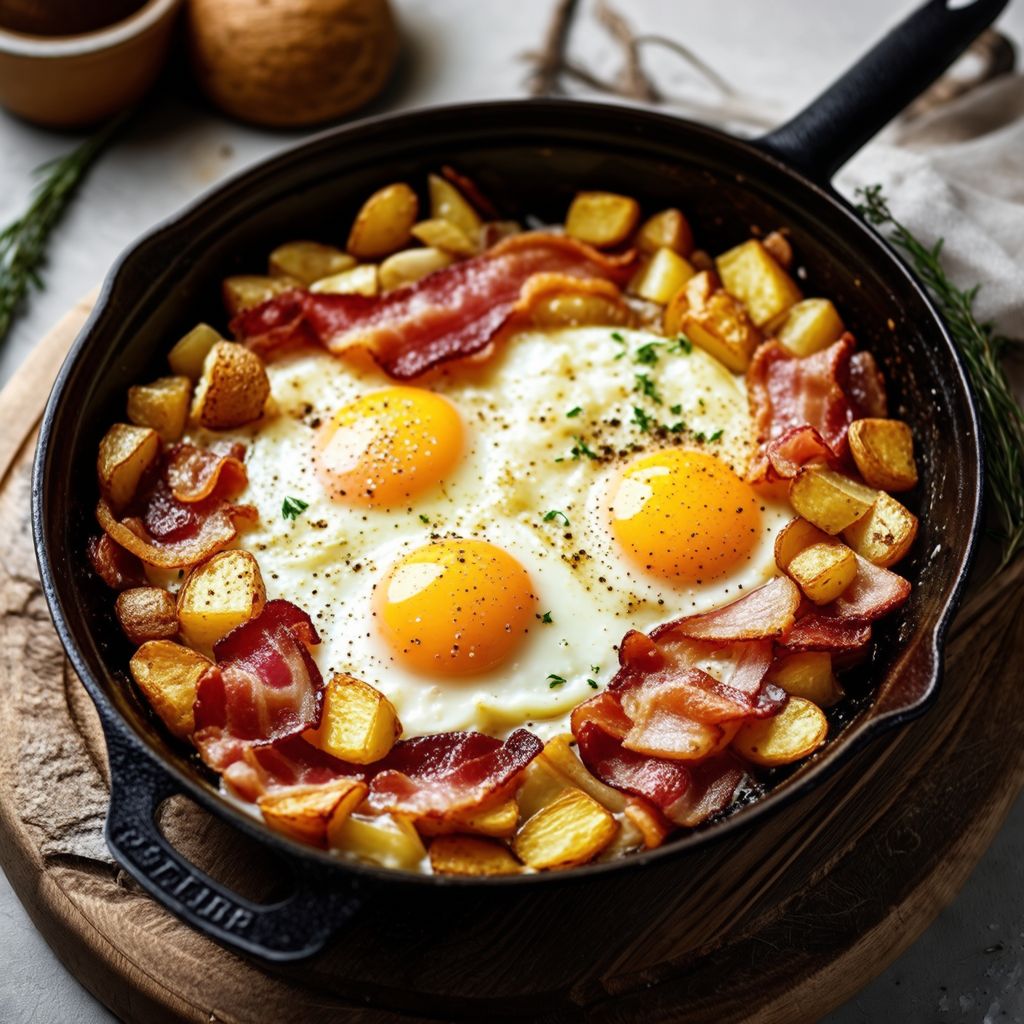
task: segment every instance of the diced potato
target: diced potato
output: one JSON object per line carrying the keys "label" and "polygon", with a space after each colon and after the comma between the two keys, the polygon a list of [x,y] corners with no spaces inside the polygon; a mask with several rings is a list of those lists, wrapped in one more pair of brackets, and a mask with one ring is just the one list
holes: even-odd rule
{"label": "diced potato", "polygon": [[203,371],[195,390],[192,407],[192,417],[200,426],[213,430],[225,430],[237,428],[260,418],[270,393],[270,385],[262,359],[242,345],[232,342],[220,341],[211,348],[204,362]]}
{"label": "diced potato", "polygon": [[143,474],[153,465],[160,452],[160,438],[157,432],[151,428],[117,423],[111,426],[101,440],[97,460],[97,470],[101,492],[115,510],[122,510],[133,498]]}
{"label": "diced potato", "polygon": [[530,317],[535,326],[552,328],[587,325],[603,325],[626,326],[633,320],[629,306],[602,295],[579,292],[564,292],[546,296],[536,301],[531,308]]}
{"label": "diced potato", "polygon": [[786,656],[773,665],[766,676],[767,682],[775,684],[791,695],[811,701],[820,707],[831,707],[844,697],[843,689],[834,675],[831,655],[827,652],[804,652]]}
{"label": "diced potato", "polygon": [[133,679],[145,696],[149,704],[171,732],[181,738],[187,738],[195,729],[193,710],[198,682],[213,662],[202,654],[171,640],[155,640],[144,643],[131,658],[129,665]]}
{"label": "diced potato", "polygon": [[746,759],[756,764],[768,767],[790,764],[811,754],[825,742],[828,730],[827,720],[821,709],[814,703],[801,697],[791,696],[776,716],[744,722],[733,743],[733,747]]}
{"label": "diced potato", "polygon": [[644,801],[632,800],[627,804],[624,813],[627,822],[633,825],[641,835],[644,847],[650,849],[660,846],[671,830],[671,825],[663,817]]}
{"label": "diced potato", "polygon": [[171,639],[177,635],[179,627],[174,596],[164,589],[157,587],[137,587],[122,591],[116,599],[115,610],[125,635],[133,643],[139,645],[147,641],[161,639]]}
{"label": "diced potato", "polygon": [[352,814],[337,822],[333,820],[328,824],[328,846],[333,849],[349,853],[361,860],[367,860],[384,867],[414,870],[419,867],[426,855],[426,849],[416,830],[407,819],[387,815],[375,816]]}
{"label": "diced potato", "polygon": [[533,759],[523,773],[523,780],[517,793],[517,800],[522,820],[526,820],[551,803],[573,785],[568,777],[557,769],[543,753]]}
{"label": "diced potato", "polygon": [[855,421],[850,425],[848,433],[850,449],[859,470],[869,485],[888,491],[902,491],[910,489],[916,485],[918,477],[913,451],[913,437],[909,425],[899,420],[875,418],[866,418]]}
{"label": "diced potato", "polygon": [[344,272],[315,281],[308,290],[313,293],[338,294],[356,294],[372,297],[377,295],[379,290],[378,267],[374,264],[363,264]]}
{"label": "diced potato", "polygon": [[422,818],[416,821],[416,826],[421,835],[429,836],[459,833],[471,833],[500,838],[509,838],[514,834],[521,813],[516,800],[510,799],[489,808],[452,814],[441,818]]}
{"label": "diced potato", "polygon": [[447,219],[433,218],[416,223],[412,229],[412,235],[425,245],[433,247],[456,256],[472,256],[479,250],[476,241]]}
{"label": "diced potato", "polygon": [[369,764],[387,755],[403,729],[393,705],[381,692],[365,682],[345,674],[336,674],[328,683],[325,691],[322,717],[319,727],[304,734],[309,742],[337,758],[356,764]]}
{"label": "diced potato", "polygon": [[128,389],[127,410],[128,419],[136,425],[155,429],[165,443],[173,443],[180,439],[187,421],[191,399],[192,383],[188,375],[161,377],[149,384],[133,386]]}
{"label": "diced potato", "polygon": [[774,548],[775,560],[777,565],[783,572],[787,570],[794,557],[801,551],[813,544],[824,542],[830,540],[830,535],[800,517],[796,517],[788,523],[776,537]]}
{"label": "diced potato", "polygon": [[640,211],[638,203],[632,198],[609,192],[586,191],[577,193],[566,216],[565,229],[569,236],[598,247],[611,247],[624,242],[636,227]]}
{"label": "diced potato", "polygon": [[299,281],[290,277],[275,277],[259,275],[236,275],[224,279],[222,286],[222,295],[226,310],[232,316],[260,305],[273,297],[301,286]]}
{"label": "diced potato", "polygon": [[294,241],[283,244],[271,252],[269,259],[269,272],[272,276],[292,278],[307,286],[316,280],[348,270],[356,265],[355,258],[335,247],[312,241]]}
{"label": "diced potato", "polygon": [[857,558],[847,544],[831,539],[825,542],[813,544],[798,553],[791,561],[787,570],[788,574],[800,587],[805,596],[817,605],[827,604],[840,596],[853,581],[857,574]]}
{"label": "diced potato", "polygon": [[183,638],[192,646],[207,649],[233,629],[260,613],[267,597],[258,562],[250,552],[233,549],[218,553],[194,569],[188,576],[178,593],[177,613]]}
{"label": "diced potato", "polygon": [[469,836],[452,835],[439,838],[432,842],[429,849],[429,859],[434,873],[476,876],[487,876],[519,873],[522,869],[520,864],[506,847],[499,843]]}
{"label": "diced potato", "polygon": [[204,362],[209,352],[217,342],[226,340],[209,324],[200,323],[180,339],[171,350],[168,356],[168,362],[174,374],[186,376],[194,381],[202,375]]}
{"label": "diced potato", "polygon": [[390,256],[380,264],[378,274],[379,285],[382,290],[388,291],[405,284],[413,283],[434,272],[451,264],[454,258],[448,253],[432,247],[405,249]]}
{"label": "diced potato", "polygon": [[843,531],[843,537],[856,553],[875,565],[888,567],[903,559],[916,538],[918,527],[918,519],[898,501],[884,492],[880,492],[875,503],[866,515]]}
{"label": "diced potato", "polygon": [[416,194],[407,184],[397,183],[382,188],[369,197],[358,212],[352,227],[347,244],[347,251],[360,260],[373,260],[389,255],[408,245],[412,226],[416,221],[419,203]]}
{"label": "diced potato", "polygon": [[340,825],[364,799],[368,788],[364,782],[350,779],[338,779],[324,784],[298,787],[266,794],[259,798],[258,805],[265,821],[270,828],[296,841],[322,848],[327,848],[328,828],[336,822]]}
{"label": "diced potato", "polygon": [[473,207],[456,186],[441,176],[430,174],[428,180],[431,219],[444,219],[459,229],[470,239],[477,239],[482,225],[481,218]]}
{"label": "diced potato", "polygon": [[720,286],[713,272],[703,271],[690,278],[682,290],[674,295],[666,308],[663,323],[665,333],[670,336],[682,333],[734,372],[745,372],[762,337],[739,301]]}
{"label": "diced potato", "polygon": [[513,841],[513,850],[522,862],[538,870],[566,868],[583,864],[594,858],[614,839],[619,827],[611,813],[583,791],[572,787],[526,821]]}
{"label": "diced potato", "polygon": [[831,300],[821,298],[809,298],[801,301],[789,308],[774,334],[787,350],[800,357],[809,356],[828,347],[837,341],[846,330]]}
{"label": "diced potato", "polygon": [[555,736],[545,744],[542,756],[546,758],[577,788],[581,790],[614,813],[623,813],[629,799],[620,791],[605,784],[592,775],[576,754],[573,745],[574,739],[570,733],[563,733]]}
{"label": "diced potato", "polygon": [[789,499],[795,511],[802,517],[828,534],[835,535],[840,533],[867,513],[878,497],[877,491],[829,469],[816,465],[810,465],[802,468],[789,486]]}
{"label": "diced potato", "polygon": [[744,304],[752,322],[760,328],[802,299],[800,290],[786,271],[777,263],[759,240],[752,239],[720,255],[715,262],[725,290]]}
{"label": "diced potato", "polygon": [[646,300],[666,305],[696,272],[684,257],[667,247],[661,247],[651,257],[638,271],[629,285],[628,291]]}
{"label": "diced potato", "polygon": [[684,257],[689,256],[693,249],[693,234],[688,221],[680,210],[673,208],[668,208],[647,219],[640,228],[637,235],[637,244],[642,252],[652,254],[663,248],[667,248]]}

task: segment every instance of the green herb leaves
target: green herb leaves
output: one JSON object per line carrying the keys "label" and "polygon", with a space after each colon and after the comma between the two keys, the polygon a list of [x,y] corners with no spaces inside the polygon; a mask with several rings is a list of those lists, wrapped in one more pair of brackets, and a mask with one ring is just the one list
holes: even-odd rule
{"label": "green herb leaves", "polygon": [[299,498],[290,496],[286,496],[283,501],[281,511],[282,518],[293,521],[309,507],[309,503]]}
{"label": "green herb leaves", "polygon": [[571,524],[565,513],[559,510],[550,510],[542,515],[543,522],[550,522],[560,517],[566,527],[567,527]]}
{"label": "green herb leaves", "polygon": [[564,685],[567,681],[565,677],[553,673],[546,676],[549,683],[549,688],[553,689],[559,686]]}

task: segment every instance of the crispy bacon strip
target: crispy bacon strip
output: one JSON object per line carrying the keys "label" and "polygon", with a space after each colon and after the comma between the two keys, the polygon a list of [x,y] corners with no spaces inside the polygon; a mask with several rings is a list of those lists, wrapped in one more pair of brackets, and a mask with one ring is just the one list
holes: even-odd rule
{"label": "crispy bacon strip", "polygon": [[840,597],[827,607],[829,613],[843,619],[870,622],[882,617],[899,607],[908,599],[912,588],[907,580],[885,568],[876,566],[857,554],[858,571],[853,581]]}
{"label": "crispy bacon strip", "polygon": [[307,648],[320,642],[309,615],[286,600],[269,601],[259,615],[231,632],[213,647],[217,662],[200,677],[194,709],[196,730],[192,738],[204,761],[213,769],[222,771],[251,745],[267,745],[318,725],[322,709],[323,679]]}
{"label": "crispy bacon strip", "polygon": [[815,428],[806,425],[791,428],[780,436],[768,442],[764,447],[764,458],[755,463],[755,471],[762,474],[759,480],[792,479],[806,463],[818,460],[824,461],[834,468],[839,468],[840,462]]}
{"label": "crispy bacon strip", "polygon": [[362,780],[367,772],[360,767],[340,760],[312,745],[298,733],[266,745],[246,745],[238,758],[225,768],[222,776],[226,785],[240,798],[255,803],[265,793],[300,785],[319,785],[343,778]]}
{"label": "crispy bacon strip", "polygon": [[711,611],[678,620],[670,624],[672,634],[693,639],[717,641],[759,640],[783,637],[792,627],[801,596],[798,587],[786,576],[777,576],[737,600]]}
{"label": "crispy bacon strip", "polygon": [[783,645],[778,646],[781,653],[816,651],[844,652],[861,648],[869,642],[871,637],[871,625],[862,621],[846,620],[816,612],[810,612],[798,619]]}
{"label": "crispy bacon strip", "polygon": [[247,485],[247,476],[244,464],[245,447],[239,443],[217,444],[208,449],[185,443],[174,446],[167,454],[164,474],[172,495],[179,502],[192,504],[215,496],[225,499],[235,498]]}
{"label": "crispy bacon strip", "polygon": [[108,534],[103,533],[96,537],[90,538],[87,548],[87,555],[93,569],[109,587],[118,591],[147,585],[148,581],[141,561],[133,554],[113,541]]}
{"label": "crispy bacon strip", "polygon": [[516,785],[523,770],[543,748],[541,741],[526,729],[517,729],[504,743],[476,732],[457,732],[418,737],[397,743],[387,757],[374,765],[367,802],[375,811],[408,814],[418,817],[437,817],[477,807],[486,800],[499,800]]}
{"label": "crispy bacon strip", "polygon": [[855,408],[856,414],[855,418],[872,417],[885,418],[888,414],[888,404],[884,377],[872,353],[867,351],[854,352],[850,360],[847,393]]}
{"label": "crispy bacon strip", "polygon": [[626,283],[636,261],[633,252],[613,257],[565,236],[532,231],[507,238],[479,256],[450,265],[416,282],[379,296],[313,294],[297,291],[286,293],[236,317],[231,326],[236,336],[261,354],[298,342],[317,341],[336,354],[354,346],[366,348],[387,374],[398,379],[411,379],[441,363],[483,351],[514,314],[523,286],[533,274],[552,273]]}

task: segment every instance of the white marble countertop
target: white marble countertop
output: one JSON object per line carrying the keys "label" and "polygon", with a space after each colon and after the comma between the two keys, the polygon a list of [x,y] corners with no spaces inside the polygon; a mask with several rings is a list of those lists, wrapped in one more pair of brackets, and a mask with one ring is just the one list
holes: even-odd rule
{"label": "white marble countertop", "polygon": [[[0,350],[0,383],[7,379],[36,342],[69,306],[98,282],[118,252],[141,233],[225,176],[296,141],[301,136],[253,130],[219,117],[171,77],[124,140],[104,156],[54,237],[45,293],[37,293]],[[1002,832],[958,898],[911,949],[856,998],[828,1018],[831,1024],[900,1021],[910,1024],[1024,1024],[1024,802],[1019,800]],[[811,98],[915,3],[908,0],[822,0],[813,6],[797,0],[733,0],[726,12],[720,4],[671,4],[654,0],[614,0],[637,28],[678,38],[757,103],[767,117],[781,120]],[[522,95],[527,72],[520,55],[538,45],[555,0],[519,0],[509,5],[468,0],[395,0],[407,40],[404,68],[374,111],[451,101]],[[26,913],[0,873],[0,1024],[45,1024],[74,1020],[81,1024],[97,1024],[114,1019],[65,971],[33,928]],[[9,220],[25,203],[34,167],[69,148],[74,139],[38,130],[0,113],[0,224]],[[615,68],[618,57],[585,3],[572,49],[596,69]],[[658,61],[659,81],[669,93],[693,95],[694,75],[672,57]],[[1024,4],[1017,0],[1000,25],[1020,45],[1024,39]]]}

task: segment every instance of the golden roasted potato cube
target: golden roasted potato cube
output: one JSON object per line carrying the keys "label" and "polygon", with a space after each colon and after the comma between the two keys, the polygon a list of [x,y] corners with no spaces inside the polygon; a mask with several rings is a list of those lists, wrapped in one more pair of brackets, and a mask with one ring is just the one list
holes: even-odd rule
{"label": "golden roasted potato cube", "polygon": [[909,425],[899,420],[876,418],[865,418],[852,422],[848,431],[850,449],[859,470],[867,483],[882,490],[893,491],[904,491],[913,488],[917,484],[918,476],[913,450],[913,437]]}
{"label": "golden roasted potato cube", "polygon": [[671,830],[671,825],[653,808],[644,801],[636,800],[629,802],[624,811],[624,821],[621,835],[625,833],[630,825],[639,833],[644,847],[650,849],[660,846]]}
{"label": "golden roasted potato cube", "polygon": [[372,297],[377,295],[379,290],[378,267],[374,264],[363,264],[344,272],[315,281],[308,290],[313,293],[338,294],[356,294]]}
{"label": "golden roasted potato cube", "polygon": [[127,411],[128,419],[135,425],[154,428],[165,443],[173,443],[180,439],[187,421],[191,401],[192,383],[188,376],[180,375],[160,378],[147,385],[138,385],[128,388]]}
{"label": "golden roasted potato cube", "polygon": [[224,279],[222,286],[222,295],[226,310],[232,316],[260,305],[273,297],[301,286],[299,281],[290,277],[275,277],[260,275],[236,275]]}
{"label": "golden roasted potato cube", "polygon": [[853,551],[845,544],[831,538],[827,541],[813,544],[798,553],[789,564],[787,573],[800,587],[804,595],[815,604],[827,604],[839,597],[853,581],[857,574],[857,560]]}
{"label": "golden roasted potato cube", "polygon": [[693,250],[693,236],[691,228],[686,218],[681,211],[675,208],[668,208],[648,218],[639,229],[637,236],[637,244],[642,252],[652,254],[663,248],[667,248],[684,257],[688,257]]}
{"label": "golden roasted potato cube", "polygon": [[530,319],[535,326],[555,328],[586,325],[603,325],[626,326],[632,322],[632,312],[625,303],[599,294],[567,291],[542,297],[534,303],[530,312]]}
{"label": "golden roasted potato cube", "polygon": [[181,338],[173,347],[168,355],[168,362],[173,374],[185,376],[194,381],[202,375],[204,362],[209,352],[216,343],[225,340],[214,328],[207,324],[200,323]]}
{"label": "golden roasted potato cube", "polygon": [[524,771],[516,797],[521,817],[525,821],[552,802],[572,785],[568,777],[558,770],[543,753],[533,759]]}
{"label": "golden roasted potato cube", "polygon": [[416,870],[426,856],[426,850],[418,833],[411,823],[404,818],[386,815],[374,816],[352,814],[338,821],[331,821],[328,826],[328,846],[332,849],[351,854],[361,860],[368,860],[383,867]]}
{"label": "golden roasted potato cube", "polygon": [[827,652],[803,652],[786,656],[772,665],[766,677],[767,682],[777,685],[790,695],[806,699],[821,707],[831,707],[844,697],[843,689],[834,675],[831,655]]}
{"label": "golden roasted potato cube", "polygon": [[133,643],[139,645],[147,641],[173,638],[178,634],[179,627],[174,596],[160,587],[137,587],[122,591],[116,599],[115,610],[125,635]]}
{"label": "golden roasted potato cube", "polygon": [[647,262],[642,265],[630,283],[627,290],[645,300],[666,305],[696,272],[684,257],[667,247],[662,247],[655,252]]}
{"label": "golden roasted potato cube", "polygon": [[429,858],[434,874],[447,874],[477,876],[516,874],[522,870],[522,866],[505,846],[499,843],[470,836],[453,835],[440,837],[432,842],[429,849]]}
{"label": "golden roasted potato cube", "polygon": [[153,640],[143,644],[130,659],[129,667],[133,678],[153,709],[172,733],[180,738],[187,738],[195,729],[193,710],[198,682],[213,662],[202,654],[171,640]]}
{"label": "golden roasted potato cube", "polygon": [[719,286],[713,272],[705,271],[693,275],[680,292],[674,295],[666,308],[663,323],[665,333],[670,336],[682,333],[735,373],[745,372],[762,337],[739,301]]}
{"label": "golden roasted potato cube", "polygon": [[618,823],[609,811],[582,790],[571,788],[526,821],[513,840],[514,853],[527,865],[538,870],[566,868],[586,863],[598,855],[615,837],[619,828]]}
{"label": "golden roasted potato cube", "polygon": [[799,357],[808,356],[829,347],[841,337],[845,330],[844,325],[831,301],[823,298],[810,298],[801,301],[790,307],[775,332],[776,337],[788,351]]}
{"label": "golden roasted potato cube", "polygon": [[204,362],[203,371],[194,393],[191,416],[200,426],[213,430],[225,430],[237,428],[260,418],[270,393],[270,384],[263,361],[243,345],[234,342],[220,341],[211,348]]}
{"label": "golden roasted potato cube", "polygon": [[416,222],[419,206],[417,196],[410,186],[404,183],[397,183],[382,188],[369,197],[358,212],[352,227],[346,247],[349,253],[361,260],[373,260],[389,255],[408,245],[412,226]]}
{"label": "golden roasted potato cube", "polygon": [[771,767],[789,764],[808,756],[821,746],[827,737],[828,723],[823,711],[812,701],[796,696],[790,696],[781,711],[776,716],[745,722],[733,740],[733,747],[744,757],[755,764]]}
{"label": "golden roasted potato cube", "polygon": [[840,533],[867,513],[878,497],[878,492],[841,474],[818,465],[809,465],[802,468],[791,482],[789,489],[789,499],[795,511],[802,517],[828,534],[835,535]]}
{"label": "golden roasted potato cube", "polygon": [[378,689],[347,674],[335,674],[325,689],[323,711],[319,727],[304,734],[309,742],[337,758],[356,764],[369,764],[387,755],[403,729],[393,705]]}
{"label": "golden roasted potato cube", "polygon": [[577,755],[573,747],[574,739],[571,733],[563,733],[555,736],[545,744],[542,755],[576,787],[584,792],[603,806],[615,813],[623,812],[628,802],[628,798],[618,790],[606,785],[591,774]]}
{"label": "golden roasted potato cube", "polygon": [[366,796],[367,785],[359,780],[339,779],[324,784],[296,787],[263,795],[258,800],[258,806],[268,826],[279,833],[299,842],[323,848],[327,847],[329,825],[345,820]]}
{"label": "golden roasted potato cube", "polygon": [[269,272],[272,276],[290,278],[307,286],[316,280],[348,270],[357,265],[354,257],[335,247],[312,241],[294,241],[283,244],[272,251],[269,258]]}
{"label": "golden roasted potato cube", "polygon": [[889,567],[902,559],[907,553],[917,535],[918,519],[898,501],[884,492],[880,492],[875,503],[866,515],[843,531],[843,537],[856,553],[875,565]]}
{"label": "golden roasted potato cube", "polygon": [[414,225],[411,232],[414,237],[425,245],[442,250],[456,256],[473,256],[478,250],[477,242],[449,220],[442,218],[434,218],[422,221]]}
{"label": "golden roasted potato cube", "polygon": [[629,197],[609,192],[595,191],[584,191],[576,194],[570,206],[565,223],[565,230],[569,236],[598,247],[611,247],[624,242],[635,229],[639,217],[640,209],[637,201]]}
{"label": "golden roasted potato cube", "polygon": [[252,554],[242,550],[232,549],[218,553],[191,571],[178,593],[177,613],[183,638],[192,646],[207,649],[233,629],[259,614],[265,604],[266,596],[264,584],[258,563]]}
{"label": "golden roasted potato cube", "polygon": [[752,322],[760,328],[802,299],[801,292],[790,276],[775,260],[760,240],[752,239],[718,256],[716,263],[718,272],[725,290],[744,304]]}
{"label": "golden roasted potato cube", "polygon": [[482,225],[482,220],[473,207],[455,185],[439,175],[431,174],[428,179],[431,218],[445,220],[457,227],[470,239],[477,239]]}
{"label": "golden roasted potato cube", "polygon": [[796,517],[788,523],[776,537],[774,548],[775,561],[779,569],[785,572],[793,559],[798,553],[811,545],[829,540],[831,536],[800,517]]}
{"label": "golden roasted potato cube", "polygon": [[390,256],[380,264],[378,273],[379,285],[382,290],[388,291],[405,284],[413,283],[436,271],[448,266],[454,261],[451,254],[432,247],[404,249]]}
{"label": "golden roasted potato cube", "polygon": [[421,835],[429,836],[459,833],[468,833],[484,835],[499,838],[509,838],[515,833],[520,814],[519,807],[515,799],[509,799],[492,807],[457,813],[438,818],[421,818],[416,821],[416,826]]}
{"label": "golden roasted potato cube", "polygon": [[100,442],[97,461],[97,470],[101,492],[115,510],[123,509],[133,498],[143,474],[154,464],[160,452],[161,443],[158,433],[152,428],[118,423],[111,426]]}

